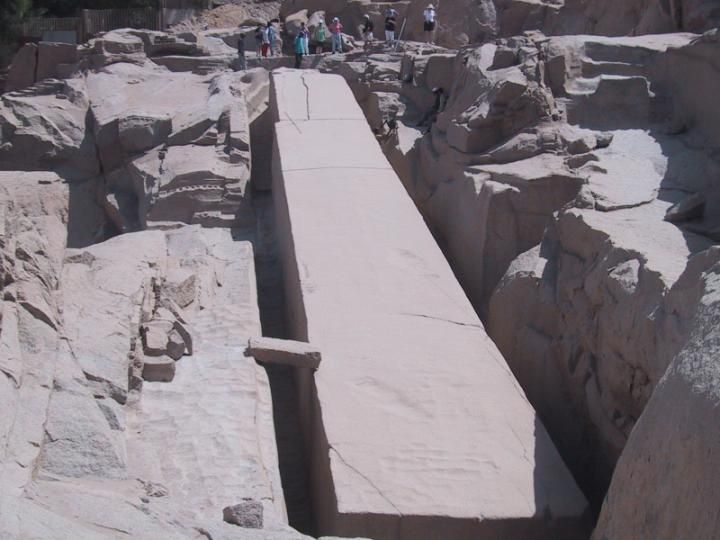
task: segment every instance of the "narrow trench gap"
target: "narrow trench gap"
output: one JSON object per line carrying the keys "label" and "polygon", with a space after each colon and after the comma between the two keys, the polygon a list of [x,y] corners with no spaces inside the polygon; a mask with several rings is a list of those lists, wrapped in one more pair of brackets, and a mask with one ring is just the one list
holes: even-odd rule
{"label": "narrow trench gap", "polygon": [[[294,367],[277,365],[265,365],[271,391],[279,466],[286,506],[290,525],[302,533],[311,535],[315,533],[309,485],[309,471],[300,419],[296,372]],[[276,239],[272,196],[270,192],[254,192],[253,197],[257,223],[255,239],[255,265],[258,293],[258,300],[263,336],[286,339],[290,337],[287,329],[285,317],[285,300],[281,262],[279,257]]]}

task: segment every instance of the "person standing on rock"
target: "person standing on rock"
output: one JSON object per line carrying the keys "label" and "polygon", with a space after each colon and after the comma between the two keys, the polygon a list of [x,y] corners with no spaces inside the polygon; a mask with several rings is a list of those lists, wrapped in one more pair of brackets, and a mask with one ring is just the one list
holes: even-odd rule
{"label": "person standing on rock", "polygon": [[342,34],[343,26],[338,17],[335,17],[331,26],[330,27],[332,42],[332,51],[333,55],[337,50],[338,54],[343,52],[342,48]]}
{"label": "person standing on rock", "polygon": [[270,50],[270,37],[269,32],[270,22],[262,29],[261,34],[261,52],[263,57],[267,57]]}
{"label": "person standing on rock", "polygon": [[304,49],[303,54],[305,55],[309,55],[309,32],[304,22],[301,22],[301,27],[298,34],[302,37]]}
{"label": "person standing on rock", "polygon": [[364,23],[362,27],[362,34],[364,42],[364,49],[367,50],[370,46],[374,38],[374,24],[369,15],[365,13],[364,18]]}
{"label": "person standing on rock", "polygon": [[238,52],[239,66],[240,70],[247,70],[247,65],[245,53],[245,34],[241,33],[238,38],[237,48]]}
{"label": "person standing on rock", "polygon": [[300,69],[302,64],[302,59],[305,53],[305,39],[302,33],[298,32],[297,36],[295,38],[294,42],[295,64],[295,69]]}
{"label": "person standing on rock", "polygon": [[392,45],[395,41],[396,19],[397,14],[396,10],[390,8],[386,11],[385,24],[385,40],[388,45]]}
{"label": "person standing on rock", "polygon": [[425,37],[425,42],[432,44],[433,42],[433,37],[436,24],[436,12],[433,4],[428,4],[427,8],[423,11],[424,25],[423,29]]}
{"label": "person standing on rock", "polygon": [[262,25],[258,25],[255,30],[254,35],[256,46],[256,53],[259,57],[262,54],[262,56],[266,56],[262,52],[263,38],[264,29]]}
{"label": "person standing on rock", "polygon": [[324,44],[326,40],[327,36],[327,28],[324,23],[323,19],[320,19],[314,32],[314,38],[316,54],[322,54],[324,50]]}
{"label": "person standing on rock", "polygon": [[267,35],[269,51],[270,57],[274,56],[275,43],[276,39],[276,31],[271,20],[267,24]]}

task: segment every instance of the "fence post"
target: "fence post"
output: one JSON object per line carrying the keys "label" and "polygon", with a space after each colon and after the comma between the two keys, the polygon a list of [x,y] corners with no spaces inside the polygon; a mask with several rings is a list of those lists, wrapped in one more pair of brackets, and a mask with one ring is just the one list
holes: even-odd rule
{"label": "fence post", "polygon": [[81,11],[80,24],[81,42],[83,43],[88,40],[89,24],[89,14],[88,10],[84,9]]}

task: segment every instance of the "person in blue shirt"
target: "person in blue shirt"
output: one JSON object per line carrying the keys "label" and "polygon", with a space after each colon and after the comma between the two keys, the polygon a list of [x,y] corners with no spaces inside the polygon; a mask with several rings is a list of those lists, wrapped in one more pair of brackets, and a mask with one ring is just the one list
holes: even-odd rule
{"label": "person in blue shirt", "polygon": [[269,50],[270,56],[274,56],[275,45],[276,37],[276,31],[272,22],[267,22],[267,34],[269,46]]}
{"label": "person in blue shirt", "polygon": [[301,67],[303,55],[305,54],[305,41],[302,33],[298,32],[297,36],[296,36],[294,41],[295,63],[295,69],[300,69]]}

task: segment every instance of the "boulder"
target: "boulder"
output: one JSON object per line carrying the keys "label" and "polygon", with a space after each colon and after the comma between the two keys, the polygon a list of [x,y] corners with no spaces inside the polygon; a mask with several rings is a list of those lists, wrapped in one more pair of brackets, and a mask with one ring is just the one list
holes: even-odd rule
{"label": "boulder", "polygon": [[664,219],[670,222],[675,223],[697,219],[702,217],[705,209],[706,203],[705,199],[702,194],[696,193],[688,196],[668,209]]}
{"label": "boulder", "polygon": [[261,502],[253,500],[244,500],[243,502],[234,505],[228,506],[223,509],[223,521],[245,528],[256,529],[263,529],[263,506]]}
{"label": "boulder", "polygon": [[714,248],[709,253],[697,256],[691,264],[699,265],[700,274],[688,281],[689,288],[677,289],[678,301],[693,311],[690,337],[654,390],[653,395],[635,426],[617,466],[593,536],[594,540],[627,540],[637,538],[672,538],[680,534],[689,538],[714,538],[720,534],[720,529],[716,518],[718,487],[717,471],[720,466],[720,457],[716,451],[718,426],[717,408],[720,389],[720,371],[717,360],[720,350],[720,328],[717,323],[720,313],[719,249]]}
{"label": "boulder", "polygon": [[0,108],[0,159],[5,168],[54,170],[68,177],[79,179],[98,177],[100,170],[92,134],[86,130],[86,125],[90,100],[82,78],[64,81],[48,80],[21,92],[4,95]]}
{"label": "boulder", "polygon": [[307,26],[312,36],[312,33],[321,20],[324,23],[326,23],[325,11],[319,10],[321,11],[314,11],[309,17],[307,21]]}
{"label": "boulder", "polygon": [[150,382],[171,382],[175,375],[176,368],[174,359],[168,356],[163,355],[161,356],[151,356],[145,357],[143,364],[142,375],[143,379]]}
{"label": "boulder", "polygon": [[38,45],[29,43],[22,46],[14,56],[9,69],[7,79],[5,83],[5,91],[9,92],[23,89],[34,84],[36,80],[36,75],[38,59]]}
{"label": "boulder", "polygon": [[173,329],[173,325],[172,321],[160,320],[153,320],[143,326],[142,332],[144,353],[148,356],[161,356],[169,354],[169,335]]}
{"label": "boulder", "polygon": [[72,65],[77,63],[79,59],[78,52],[76,45],[63,43],[45,42],[40,42],[38,46],[38,59],[36,79],[39,81],[48,78],[55,78],[59,76],[60,72],[60,64]]}
{"label": "boulder", "polygon": [[308,25],[309,21],[307,9],[303,9],[295,13],[291,14],[286,17],[284,22],[285,30],[290,36],[296,36],[300,30],[302,22]]}
{"label": "boulder", "polygon": [[127,30],[117,30],[106,33],[90,42],[94,52],[97,54],[122,55],[128,54],[145,53],[144,43],[142,38]]}

